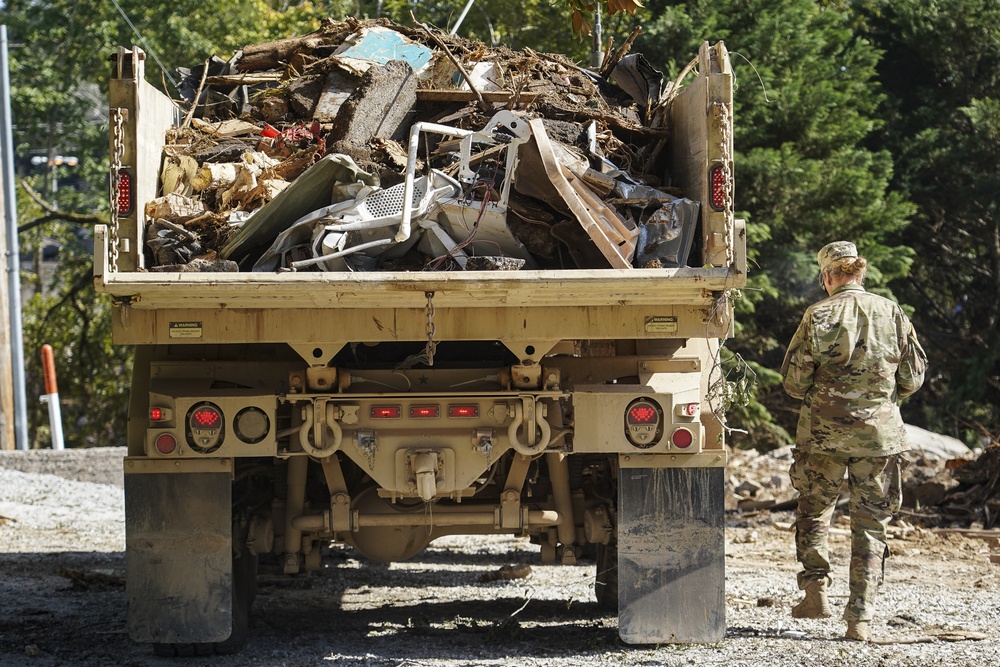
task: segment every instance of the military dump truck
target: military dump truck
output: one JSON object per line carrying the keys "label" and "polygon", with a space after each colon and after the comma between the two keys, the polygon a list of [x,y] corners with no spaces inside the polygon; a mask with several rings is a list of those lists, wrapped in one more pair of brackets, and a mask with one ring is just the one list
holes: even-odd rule
{"label": "military dump truck", "polygon": [[[347,544],[368,559],[389,562],[412,558],[440,536],[507,534],[531,538],[545,564],[596,560],[595,595],[602,608],[617,610],[621,638],[628,643],[715,642],[724,637],[724,426],[721,417],[719,343],[733,331],[732,295],[746,281],[745,228],[733,215],[732,75],[725,45],[706,43],[676,83],[651,76],[649,65],[587,71],[564,59],[528,52],[546,73],[549,92],[532,93],[524,77],[498,77],[487,48],[475,64],[453,39],[446,58],[439,35],[357,22],[331,24],[297,45],[313,49],[305,60],[278,41],[279,58],[253,71],[241,67],[253,50],[213,71],[192,70],[190,104],[177,104],[145,81],[143,51],[120,49],[111,59],[112,222],[96,229],[95,285],[113,298],[113,342],[135,346],[124,470],[128,625],[131,637],[163,654],[232,653],[245,642],[259,563],[293,577],[319,569],[330,543]],[[249,188],[210,186],[225,143],[242,130],[260,153],[244,152],[229,161],[272,159]],[[266,175],[312,151],[292,179],[275,187]],[[382,60],[365,35],[387,29],[397,42]],[[582,88],[574,114],[559,115],[552,96]],[[417,83],[407,99],[377,92],[386,79]],[[396,126],[382,134],[357,125],[397,113]],[[313,94],[298,112],[287,102],[310,85]],[[339,108],[322,116],[320,106],[339,95]],[[625,149],[645,163],[616,164]],[[291,70],[317,73],[307,81],[289,79]],[[375,144],[396,161],[373,159]],[[229,115],[211,113],[220,98]]]}

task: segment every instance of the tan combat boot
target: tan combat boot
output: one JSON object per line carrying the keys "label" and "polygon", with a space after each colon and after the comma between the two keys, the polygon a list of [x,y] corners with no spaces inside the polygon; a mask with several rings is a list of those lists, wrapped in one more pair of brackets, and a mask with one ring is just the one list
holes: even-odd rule
{"label": "tan combat boot", "polygon": [[844,638],[859,641],[870,641],[871,637],[870,625],[868,621],[848,621],[848,628]]}
{"label": "tan combat boot", "polygon": [[829,605],[827,597],[827,579],[823,579],[806,584],[804,599],[792,607],[792,616],[795,618],[826,618],[832,616],[832,611]]}

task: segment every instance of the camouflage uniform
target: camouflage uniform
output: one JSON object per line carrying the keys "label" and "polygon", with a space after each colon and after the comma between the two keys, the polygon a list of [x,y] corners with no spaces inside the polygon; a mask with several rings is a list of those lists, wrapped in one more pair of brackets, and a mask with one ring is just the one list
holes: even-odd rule
{"label": "camouflage uniform", "polygon": [[[829,577],[828,530],[845,472],[849,480],[852,551],[850,567],[850,597],[843,617],[849,621],[870,621],[875,590],[881,581],[887,548],[885,527],[900,506],[900,454],[907,449],[904,427],[897,401],[913,393],[922,385],[927,359],[905,314],[895,302],[866,292],[861,285],[848,284],[838,287],[831,296],[808,308],[790,344],[782,366],[785,390],[793,397],[803,399],[796,435],[797,444],[790,475],[794,487],[800,492],[796,526],[797,558],[804,568],[798,575],[799,587]],[[857,256],[852,243],[848,249],[840,256]]]}

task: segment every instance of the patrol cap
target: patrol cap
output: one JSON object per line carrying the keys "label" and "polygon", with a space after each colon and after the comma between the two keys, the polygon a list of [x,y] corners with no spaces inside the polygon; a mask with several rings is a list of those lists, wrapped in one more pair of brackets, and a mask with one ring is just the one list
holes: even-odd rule
{"label": "patrol cap", "polygon": [[830,264],[840,259],[852,257],[858,257],[857,249],[854,243],[846,241],[836,241],[825,246],[817,253],[817,259],[821,271],[825,271]]}

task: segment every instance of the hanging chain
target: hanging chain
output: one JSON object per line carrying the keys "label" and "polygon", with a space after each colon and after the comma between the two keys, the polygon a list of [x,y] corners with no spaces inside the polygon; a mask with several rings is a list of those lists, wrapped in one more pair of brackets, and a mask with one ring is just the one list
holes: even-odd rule
{"label": "hanging chain", "polygon": [[719,116],[721,139],[721,158],[725,188],[724,201],[726,236],[725,240],[727,265],[732,266],[735,261],[735,245],[734,230],[735,224],[734,201],[734,184],[732,146],[733,133],[730,106],[722,103],[714,103]]}
{"label": "hanging chain", "polygon": [[434,321],[435,308],[432,300],[435,293],[428,290],[425,294],[427,301],[425,310],[427,317],[426,331],[427,337],[427,343],[425,347],[425,354],[427,358],[427,366],[433,366],[437,343],[434,339],[436,329]]}
{"label": "hanging chain", "polygon": [[113,139],[111,161],[111,179],[112,197],[111,201],[109,233],[110,250],[110,269],[112,273],[118,273],[119,239],[119,218],[120,174],[125,151],[124,130],[124,122],[126,110],[122,108],[113,108],[112,113],[112,135]]}

